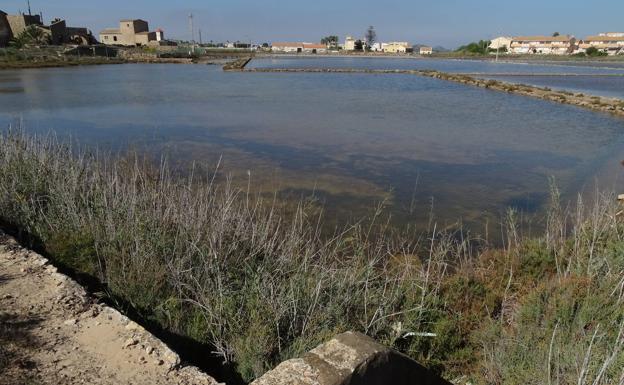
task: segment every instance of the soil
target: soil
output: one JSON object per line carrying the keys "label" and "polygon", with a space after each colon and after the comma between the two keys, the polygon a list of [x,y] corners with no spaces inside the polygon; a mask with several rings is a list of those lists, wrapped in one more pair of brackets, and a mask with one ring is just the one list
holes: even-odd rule
{"label": "soil", "polygon": [[149,384],[153,385],[170,384],[217,384],[216,380],[193,367],[181,365],[179,356],[139,325],[108,306],[97,303],[96,299],[89,296],[81,286],[56,270],[45,258],[19,246],[13,239],[0,232],[0,384],[107,384]]}

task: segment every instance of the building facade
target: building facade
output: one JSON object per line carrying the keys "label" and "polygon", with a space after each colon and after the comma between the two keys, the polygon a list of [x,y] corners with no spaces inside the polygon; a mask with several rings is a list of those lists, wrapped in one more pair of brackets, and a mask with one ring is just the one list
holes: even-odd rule
{"label": "building facade", "polygon": [[526,36],[514,37],[510,43],[509,52],[515,54],[541,54],[562,55],[571,54],[576,48],[576,39],[571,36],[568,35],[564,36]]}
{"label": "building facade", "polygon": [[429,46],[421,46],[419,50],[420,55],[432,55],[433,53],[433,48]]}
{"label": "building facade", "polygon": [[357,39],[356,39],[351,36],[347,36],[345,39],[345,44],[344,42],[343,50],[348,51],[354,51]]}
{"label": "building facade", "polygon": [[328,49],[327,45],[323,44],[314,43],[296,42],[276,42],[271,45],[271,52],[290,53],[310,53],[314,54],[319,53],[326,53]]}
{"label": "building facade", "polygon": [[610,55],[624,54],[624,32],[611,32],[609,33],[601,33],[595,36],[590,36],[585,39],[579,44],[579,48],[584,51],[592,47],[597,49]]}
{"label": "building facade", "polygon": [[493,50],[509,49],[511,45],[512,39],[514,38],[510,37],[501,36],[496,38],[492,40],[489,46],[490,49]]}
{"label": "building facade", "polygon": [[158,41],[159,35],[162,41],[164,38],[162,31],[150,32],[148,22],[140,19],[126,19],[120,21],[119,28],[111,29],[106,29],[100,32],[99,37],[101,43],[110,45],[131,46],[143,46],[148,44],[153,41]]}
{"label": "building facade", "polygon": [[389,43],[384,43],[382,44],[382,48],[383,52],[388,53],[406,53],[411,50],[411,45],[407,42],[387,42]]}
{"label": "building facade", "polygon": [[28,15],[24,14],[12,15],[8,15],[0,11],[0,45],[4,45],[8,44],[7,37],[8,35],[8,40],[17,37],[30,27],[34,27],[40,30],[47,39],[49,44],[55,45],[72,44],[84,45],[91,44],[96,42],[92,34],[87,28],[75,27],[68,27],[65,20],[58,18],[54,19],[49,25],[44,25],[40,15]]}
{"label": "building facade", "polygon": [[0,10],[0,47],[3,47],[8,45],[11,38],[12,37],[11,32],[10,26],[7,18],[7,14]]}

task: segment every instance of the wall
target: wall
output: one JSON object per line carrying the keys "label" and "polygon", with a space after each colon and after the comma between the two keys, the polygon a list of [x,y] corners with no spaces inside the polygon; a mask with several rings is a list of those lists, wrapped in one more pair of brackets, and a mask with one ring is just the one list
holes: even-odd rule
{"label": "wall", "polygon": [[38,15],[31,16],[27,15],[7,15],[7,19],[11,28],[13,36],[17,36],[23,32],[27,26],[32,25],[41,25],[41,21]]}
{"label": "wall", "polygon": [[7,46],[12,36],[10,26],[8,21],[6,17],[6,14],[1,11],[0,12],[0,47]]}

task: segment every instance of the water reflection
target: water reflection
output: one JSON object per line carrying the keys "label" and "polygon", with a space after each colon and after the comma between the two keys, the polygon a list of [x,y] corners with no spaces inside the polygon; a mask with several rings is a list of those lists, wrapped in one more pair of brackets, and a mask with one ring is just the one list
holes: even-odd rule
{"label": "water reflection", "polygon": [[22,87],[25,92],[0,94],[0,122],[4,127],[21,119],[30,132],[57,132],[85,143],[118,150],[132,146],[149,152],[156,157],[166,153],[176,167],[184,167],[191,161],[204,163],[209,171],[221,159],[222,175],[231,174],[236,181],[246,185],[250,174],[256,189],[294,197],[314,195],[326,205],[330,223],[357,217],[385,199],[397,223],[427,223],[432,208],[439,223],[452,225],[459,219],[479,230],[486,220],[495,221],[509,205],[527,212],[540,212],[547,195],[549,177],[554,176],[569,198],[588,185],[593,186],[597,172],[612,182],[620,170],[604,167],[618,162],[624,140],[622,120],[576,108],[422,77],[402,75],[226,73],[212,66],[125,65],[0,72],[0,88]]}

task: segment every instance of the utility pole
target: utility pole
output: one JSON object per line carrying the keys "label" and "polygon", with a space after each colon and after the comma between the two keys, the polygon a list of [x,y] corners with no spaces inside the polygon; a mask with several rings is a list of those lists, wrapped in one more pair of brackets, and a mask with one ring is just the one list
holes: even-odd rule
{"label": "utility pole", "polygon": [[191,41],[193,44],[194,40],[194,31],[193,20],[193,16],[192,12],[189,16],[189,26],[191,37]]}
{"label": "utility pole", "polygon": [[199,44],[201,47],[202,43],[202,33],[201,29],[198,29],[199,37]]}
{"label": "utility pole", "polygon": [[32,16],[30,2],[31,1],[27,0],[28,8],[29,16]]}
{"label": "utility pole", "polygon": [[189,27],[191,35],[191,42],[190,40],[191,48],[191,52],[193,55],[195,51],[194,38],[194,34],[193,17],[193,13],[189,14]]}

